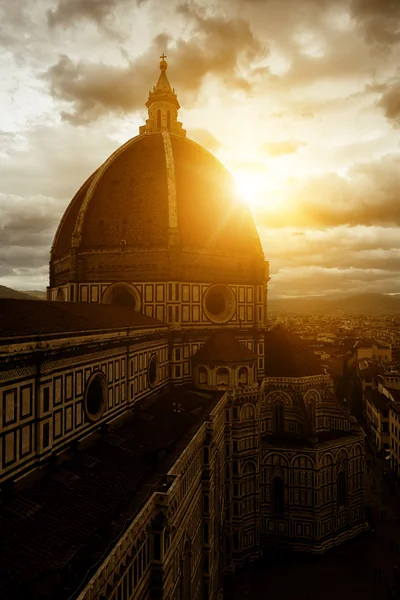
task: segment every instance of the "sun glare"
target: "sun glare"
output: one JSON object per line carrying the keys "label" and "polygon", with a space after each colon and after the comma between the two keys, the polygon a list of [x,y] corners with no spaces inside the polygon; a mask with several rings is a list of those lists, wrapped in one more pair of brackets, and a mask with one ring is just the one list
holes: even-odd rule
{"label": "sun glare", "polygon": [[266,191],[265,186],[265,177],[263,174],[238,171],[234,175],[238,192],[241,199],[247,203],[252,208],[256,208],[266,203],[265,202]]}

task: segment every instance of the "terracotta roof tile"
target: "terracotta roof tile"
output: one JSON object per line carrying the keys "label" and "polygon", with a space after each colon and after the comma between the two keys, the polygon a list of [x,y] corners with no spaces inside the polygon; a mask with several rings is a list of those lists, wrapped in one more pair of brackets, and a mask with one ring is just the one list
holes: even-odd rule
{"label": "terracotta roof tile", "polygon": [[380,393],[377,389],[367,389],[364,393],[369,401],[379,410],[383,410],[387,409],[388,405],[391,404],[391,400],[384,395]]}
{"label": "terracotta roof tile", "polygon": [[0,299],[0,338],[5,337],[33,336],[43,334],[61,333],[131,327],[143,327],[160,325],[160,322],[139,312],[131,311],[111,304],[77,303],[44,301],[38,300],[34,302],[30,300]]}
{"label": "terracotta roof tile", "polygon": [[306,342],[297,335],[286,330],[279,325],[265,334],[265,375],[273,377],[301,377],[321,374],[321,367],[319,362],[313,351],[309,347]]}
{"label": "terracotta roof tile", "polygon": [[[180,454],[175,444],[201,423],[221,394],[199,395],[184,386],[159,395],[153,403],[138,408],[137,415],[77,454],[35,483],[4,503],[0,510],[2,522],[2,543],[8,551],[2,555],[0,579],[0,597],[17,599],[34,597],[31,586],[47,573],[57,573],[65,567],[64,580],[73,590],[90,571],[90,566],[96,562],[95,553],[104,553],[111,539],[116,540],[115,526],[110,530],[112,522],[117,522],[121,514],[128,509],[132,519],[140,506],[140,497],[135,501],[138,490],[155,472],[164,474],[175,454]],[[52,597],[62,600],[69,598],[71,593],[59,587]],[[159,463],[154,459],[161,450],[171,451],[164,462]],[[202,416],[192,414],[191,409],[201,404]],[[181,405],[181,412],[174,412],[174,401]],[[154,417],[150,419],[140,418],[145,414]]]}
{"label": "terracotta roof tile", "polygon": [[192,358],[196,362],[221,363],[240,362],[238,361],[251,362],[255,362],[257,357],[253,352],[237,340],[234,334],[229,331],[220,331],[211,336]]}

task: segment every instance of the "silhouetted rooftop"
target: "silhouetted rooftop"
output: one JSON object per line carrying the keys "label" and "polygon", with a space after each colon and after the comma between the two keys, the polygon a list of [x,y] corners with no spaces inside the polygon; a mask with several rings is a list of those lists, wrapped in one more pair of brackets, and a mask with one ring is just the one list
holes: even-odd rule
{"label": "silhouetted rooftop", "polygon": [[321,374],[321,367],[319,362],[313,351],[309,347],[306,342],[297,335],[284,329],[280,324],[273,329],[265,333],[265,377],[301,377]]}
{"label": "silhouetted rooftop", "polygon": [[376,341],[370,338],[364,338],[358,341],[357,341],[354,347],[358,349],[359,348],[372,348],[373,345],[380,349],[388,349],[390,348],[390,344],[385,344],[381,342]]}
{"label": "silhouetted rooftop", "polygon": [[0,338],[31,336],[47,334],[55,334],[130,327],[137,327],[160,326],[160,322],[144,314],[111,304],[58,302],[38,300],[34,301],[18,299],[0,299]]}
{"label": "silhouetted rooftop", "polygon": [[387,386],[385,386],[392,396],[394,401],[396,402],[400,402],[400,391],[399,389],[391,388]]}
{"label": "silhouetted rooftop", "polygon": [[376,389],[367,389],[364,393],[369,401],[379,410],[385,410],[391,402],[391,400],[381,393]]}
{"label": "silhouetted rooftop", "polygon": [[[140,509],[144,499],[142,486],[156,476],[157,481],[167,472],[194,433],[206,418],[222,393],[199,394],[184,386],[161,394],[146,402],[130,418],[86,448],[77,452],[59,466],[47,469],[46,474],[37,482],[16,494],[3,504],[0,511],[2,544],[6,551],[2,553],[0,568],[0,599],[14,600],[35,597],[30,586],[45,575],[55,576],[63,572],[74,591],[87,573],[92,574],[90,567],[102,556],[112,539],[115,543],[128,519],[133,519]],[[59,600],[71,597],[71,588],[68,593],[59,588],[55,597]],[[150,485],[146,497],[153,491]],[[174,409],[180,404],[179,412]]]}
{"label": "silhouetted rooftop", "polygon": [[252,361],[256,362],[257,357],[251,350],[238,341],[233,333],[229,331],[219,331],[209,338],[193,357],[196,362],[205,361],[219,363],[229,363],[241,361],[251,362]]}
{"label": "silhouetted rooftop", "polygon": [[275,447],[311,447],[325,442],[332,441],[351,435],[359,435],[359,431],[351,429],[347,430],[331,429],[329,430],[321,431],[309,436],[299,435],[293,433],[287,432],[283,434],[268,434],[263,437],[263,442]]}

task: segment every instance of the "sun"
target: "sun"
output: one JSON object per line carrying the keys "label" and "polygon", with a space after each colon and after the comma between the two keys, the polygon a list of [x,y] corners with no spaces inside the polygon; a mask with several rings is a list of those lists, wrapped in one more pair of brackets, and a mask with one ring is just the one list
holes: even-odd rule
{"label": "sun", "polygon": [[273,171],[251,170],[240,169],[231,171],[235,180],[237,192],[241,200],[247,204],[254,213],[279,213],[288,209],[288,192],[289,186],[286,172],[282,173],[277,164],[277,168]]}
{"label": "sun", "polygon": [[233,175],[236,183],[236,187],[240,198],[248,204],[252,208],[257,208],[261,206],[265,203],[265,196],[266,192],[265,185],[265,176],[260,173],[241,171],[236,171]]}

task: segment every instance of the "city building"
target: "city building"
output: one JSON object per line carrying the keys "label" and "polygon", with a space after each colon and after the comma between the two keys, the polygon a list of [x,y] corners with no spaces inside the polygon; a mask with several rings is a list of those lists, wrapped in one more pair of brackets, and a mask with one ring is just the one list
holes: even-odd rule
{"label": "city building", "polygon": [[378,360],[384,362],[392,362],[392,347],[390,343],[385,343],[376,341],[366,338],[359,341],[355,344],[355,348],[356,356],[357,360],[367,359],[371,359]]}
{"label": "city building", "polygon": [[232,179],[215,157],[189,139],[178,118],[179,103],[166,75],[167,63],[162,56],[159,80],[147,99],[148,118],[139,135],[122,146],[85,182],[68,206],[58,228],[51,252],[48,301],[3,301],[0,326],[1,482],[4,495],[2,541],[7,551],[1,559],[0,598],[115,600],[154,598],[215,600],[222,597],[223,576],[278,550],[319,554],[366,530],[364,511],[365,434],[334,396],[331,382],[314,354],[299,337],[279,326],[269,330],[267,316],[268,267],[249,208],[237,200]]}
{"label": "city building", "polygon": [[366,389],[363,393],[365,405],[365,411],[366,421],[371,440],[376,451],[383,454],[385,450],[388,450],[390,445],[389,420],[389,410],[390,400],[382,393],[377,389]]}
{"label": "city building", "polygon": [[390,465],[393,472],[398,476],[400,475],[400,401],[389,403],[389,420],[390,442]]}

